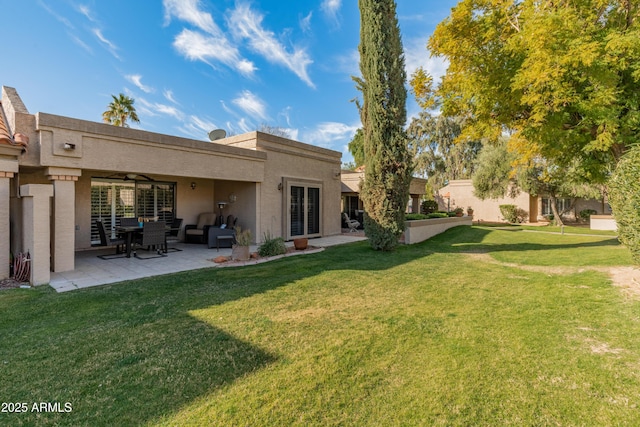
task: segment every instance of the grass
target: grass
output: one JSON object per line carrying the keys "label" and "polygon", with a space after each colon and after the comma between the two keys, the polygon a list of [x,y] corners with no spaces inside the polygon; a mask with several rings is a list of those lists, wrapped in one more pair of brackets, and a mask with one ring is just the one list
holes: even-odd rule
{"label": "grass", "polygon": [[458,227],[423,244],[402,247],[390,254],[373,252],[363,243],[331,248],[319,254],[288,258],[247,268],[202,270],[59,294],[47,288],[0,292],[0,388],[3,402],[71,402],[72,413],[0,414],[0,425],[324,425],[634,425],[640,403],[640,341],[639,302],[625,299],[602,272],[588,271],[560,276],[485,262],[464,252],[481,253],[499,260],[529,265],[578,266],[584,259],[599,260],[601,266],[630,265],[630,254],[612,239],[506,231],[479,227]]}
{"label": "grass", "polygon": [[589,228],[588,224],[580,225],[566,225],[563,227],[550,225],[538,226],[515,224],[495,224],[491,226],[503,227],[512,227],[516,229],[523,230],[540,232],[561,233],[570,234],[593,235],[610,236],[614,237],[618,235],[617,231],[605,230],[594,230]]}

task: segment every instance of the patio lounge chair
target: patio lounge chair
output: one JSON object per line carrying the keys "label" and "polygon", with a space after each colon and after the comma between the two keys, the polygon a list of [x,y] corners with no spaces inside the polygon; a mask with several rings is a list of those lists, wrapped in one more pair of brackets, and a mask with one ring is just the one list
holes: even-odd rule
{"label": "patio lounge chair", "polygon": [[214,225],[216,221],[216,214],[211,212],[207,213],[201,213],[198,217],[197,224],[187,224],[185,227],[185,243],[207,243],[208,235],[208,229]]}
{"label": "patio lounge chair", "polygon": [[99,234],[101,243],[100,242],[100,246],[106,246],[104,247],[112,246],[116,246],[116,254],[112,255],[104,255],[98,257],[106,259],[117,257],[124,256],[122,248],[125,244],[125,240],[120,238],[112,239],[110,236],[111,233],[107,234],[107,232],[103,222],[100,220],[96,220],[96,225],[98,229]]}
{"label": "patio lounge chair", "polygon": [[343,215],[346,223],[351,232],[356,232],[358,227],[360,226],[360,222],[359,221],[350,219],[346,211]]}

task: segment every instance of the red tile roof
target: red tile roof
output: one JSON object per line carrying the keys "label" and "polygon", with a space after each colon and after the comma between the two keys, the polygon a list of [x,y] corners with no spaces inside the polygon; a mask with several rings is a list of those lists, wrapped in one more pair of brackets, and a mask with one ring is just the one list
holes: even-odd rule
{"label": "red tile roof", "polygon": [[4,114],[3,112],[1,102],[0,105],[0,144],[7,144],[14,145],[13,139],[10,134],[6,125],[4,118]]}
{"label": "red tile roof", "polygon": [[2,104],[0,101],[0,144],[3,144],[15,146],[23,146],[23,153],[27,149],[29,140],[28,136],[20,133],[16,133],[12,138],[7,125],[5,121],[4,110],[3,112]]}

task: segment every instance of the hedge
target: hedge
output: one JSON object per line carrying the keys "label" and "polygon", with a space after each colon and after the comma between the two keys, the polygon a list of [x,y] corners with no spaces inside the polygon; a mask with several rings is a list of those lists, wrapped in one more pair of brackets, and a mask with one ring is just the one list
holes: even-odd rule
{"label": "hedge", "polygon": [[640,146],[636,145],[629,149],[619,162],[609,182],[609,202],[612,208],[614,217],[617,223],[619,238],[620,242],[629,248],[635,261],[640,263]]}

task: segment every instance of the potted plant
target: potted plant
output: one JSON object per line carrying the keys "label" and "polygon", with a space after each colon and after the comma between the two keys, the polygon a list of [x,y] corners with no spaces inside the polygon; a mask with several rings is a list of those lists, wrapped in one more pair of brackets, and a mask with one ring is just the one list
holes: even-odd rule
{"label": "potted plant", "polygon": [[307,248],[308,244],[308,238],[297,238],[293,240],[294,246],[296,250],[304,250]]}
{"label": "potted plant", "polygon": [[454,209],[454,212],[456,217],[462,217],[464,213],[463,209],[461,207],[457,207],[459,208]]}
{"label": "potted plant", "polygon": [[472,207],[470,205],[467,209],[467,215],[469,216],[473,216],[474,211]]}
{"label": "potted plant", "polygon": [[252,239],[252,235],[249,229],[242,230],[240,226],[235,226],[235,237],[236,243],[232,247],[232,259],[234,260],[247,261],[250,257],[250,246]]}

